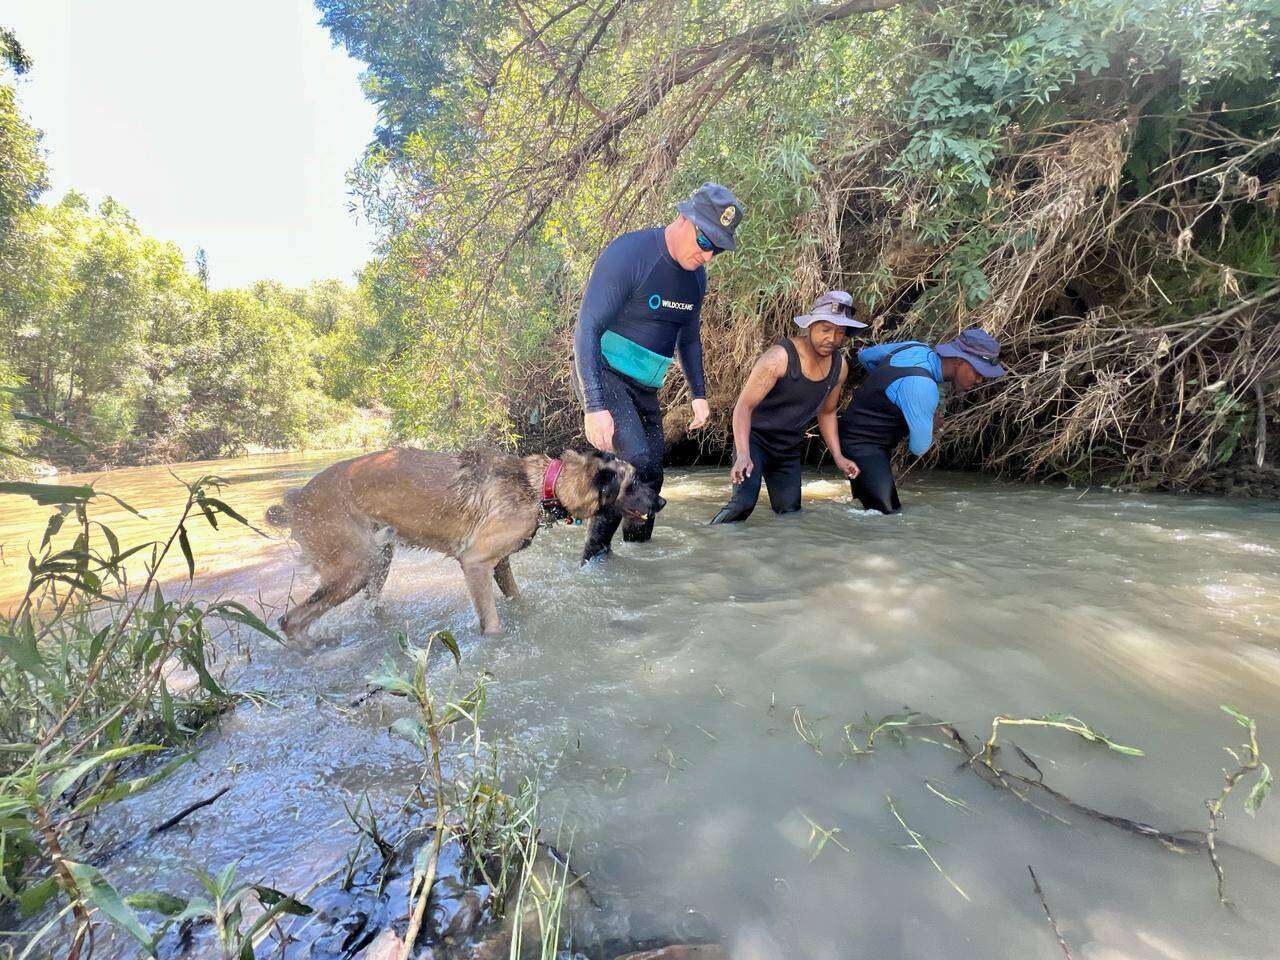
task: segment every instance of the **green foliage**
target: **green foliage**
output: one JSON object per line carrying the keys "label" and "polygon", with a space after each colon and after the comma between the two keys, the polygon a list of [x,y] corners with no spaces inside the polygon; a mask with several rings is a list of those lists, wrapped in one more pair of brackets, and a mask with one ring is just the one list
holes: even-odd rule
{"label": "green foliage", "polygon": [[18,75],[24,74],[31,68],[32,62],[14,33],[6,27],[0,26],[0,60]]}
{"label": "green foliage", "polygon": [[300,448],[356,419],[354,405],[375,403],[376,333],[363,293],[332,281],[297,291],[264,282],[251,290],[208,291],[197,273],[189,271],[177,247],[143,235],[127,212],[109,199],[94,211],[74,192],[52,207],[32,207],[19,219],[9,257],[0,265],[0,370],[23,374],[13,405],[79,434],[87,443],[76,445],[56,435],[44,435],[34,453],[64,464],[215,458],[255,448]]}
{"label": "green foliage", "polygon": [[[24,119],[18,111],[13,88],[0,82],[0,258],[6,257],[12,245],[12,235],[18,218],[30,208],[47,185],[45,165],[38,151],[39,135]],[[0,50],[4,41],[0,35]]]}
{"label": "green foliage", "polygon": [[[1277,261],[1274,138],[1280,121],[1274,0],[1180,3],[1173,0],[968,0],[837,16],[829,3],[659,3],[598,8],[560,0],[534,8],[444,5],[437,23],[414,5],[323,0],[333,36],[371,65],[366,81],[389,121],[352,180],[389,242],[367,277],[379,325],[393,340],[380,381],[399,436],[547,445],[578,432],[566,334],[594,259],[613,234],[669,219],[673,201],[707,178],[731,185],[745,204],[738,251],[713,263],[703,319],[709,397],[722,425],[749,363],[816,291],[832,285],[852,289],[883,332],[928,339],[971,323],[987,323],[1042,365],[1038,392],[1013,377],[989,391],[999,400],[946,436],[943,453],[951,463],[1070,476],[1183,483],[1242,460],[1259,414],[1242,354],[1272,335],[1270,325],[1201,342],[1173,337],[1154,374],[1146,330],[1161,323],[1185,324],[1266,291]],[[1191,370],[1223,359],[1231,396],[1216,408],[1181,391]],[[1082,317],[1105,307],[1107,323],[1089,327]],[[1125,404],[1147,382],[1152,395]]]}
{"label": "green foliage", "polygon": [[[177,546],[189,555],[186,526],[201,519],[216,528],[220,521],[247,522],[219,496],[221,480],[204,477],[186,486],[186,501],[171,534],[162,541],[124,546],[111,528],[93,518],[94,505],[105,497],[130,510],[127,504],[87,486],[11,482],[0,484],[0,499],[26,497],[53,508],[37,555],[30,559],[31,580],[24,599],[0,623],[0,908],[14,903],[24,918],[41,910],[57,896],[75,917],[75,943],[87,936],[92,909],[133,938],[146,951],[154,954],[155,936],[139,921],[136,908],[201,917],[198,908],[158,894],[123,897],[100,870],[78,858],[96,845],[88,836],[93,814],[101,808],[155,787],[195,756],[166,749],[187,743],[207,720],[237,700],[214,674],[215,640],[221,633],[243,627],[278,641],[279,637],[254,613],[234,600],[210,602],[167,597],[154,578],[162,559]],[[225,943],[236,936],[234,956],[252,956],[242,949],[262,927],[256,923],[241,937],[237,923],[218,927]],[[123,563],[137,553],[148,557],[142,583],[130,585]],[[69,523],[77,534],[70,548],[55,548],[52,539]],[[280,896],[269,890],[274,900],[259,896],[270,914]],[[218,904],[244,897],[228,889]]]}

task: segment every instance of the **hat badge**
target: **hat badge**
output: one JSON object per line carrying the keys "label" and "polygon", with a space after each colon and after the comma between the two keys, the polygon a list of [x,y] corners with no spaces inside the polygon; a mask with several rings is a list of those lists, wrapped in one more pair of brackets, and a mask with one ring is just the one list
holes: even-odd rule
{"label": "hat badge", "polygon": [[728,227],[733,221],[736,215],[736,207],[733,205],[728,205],[724,210],[719,218],[722,226]]}

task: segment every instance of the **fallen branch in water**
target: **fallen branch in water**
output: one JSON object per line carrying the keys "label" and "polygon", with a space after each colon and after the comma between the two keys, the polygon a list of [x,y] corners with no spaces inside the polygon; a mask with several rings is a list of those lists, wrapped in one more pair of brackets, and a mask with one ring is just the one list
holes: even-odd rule
{"label": "fallen branch in water", "polygon": [[232,786],[228,784],[209,797],[195,802],[152,829],[152,834],[158,834],[172,828],[196,811],[217,801],[230,790]]}
{"label": "fallen branch in water", "polygon": [[983,751],[975,751],[954,726],[943,724],[939,728],[952,739],[967,758],[964,767],[972,770],[994,787],[1004,789],[1041,812],[1064,823],[1070,823],[1037,805],[1015,787],[1014,783],[1043,791],[1068,808],[1136,835],[1156,840],[1173,852],[1184,853],[1198,849],[1205,844],[1204,835],[1198,831],[1183,831],[1181,835],[1164,831],[1145,823],[1105,813],[1079,803],[1047,785],[1041,780],[1035,780],[1004,769],[983,759]]}
{"label": "fallen branch in water", "polygon": [[1050,925],[1061,947],[1066,960],[1072,960],[1072,956],[1066,942],[1050,909],[1038,879],[1032,867],[1028,864],[1028,870],[1032,879],[1034,889],[1038,896],[1045,912]]}

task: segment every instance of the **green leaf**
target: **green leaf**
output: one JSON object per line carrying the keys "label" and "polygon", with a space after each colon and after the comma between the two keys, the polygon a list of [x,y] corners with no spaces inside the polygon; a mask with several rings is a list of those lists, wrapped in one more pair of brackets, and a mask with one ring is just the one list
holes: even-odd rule
{"label": "green leaf", "polygon": [[65,507],[50,515],[41,543],[42,550],[48,545],[51,540],[60,530],[68,514]]}
{"label": "green leaf", "polygon": [[271,628],[259,617],[242,604],[236,601],[224,600],[210,607],[207,612],[223,619],[235,621],[251,628],[269,638],[281,643],[285,642],[284,638],[276,631]]}
{"label": "green leaf", "polygon": [[1230,706],[1224,704],[1219,706],[1223,712],[1231,716],[1245,729],[1249,729],[1252,723],[1251,719]]}
{"label": "green leaf", "polygon": [[278,908],[277,912],[282,912],[298,916],[306,916],[313,912],[312,908],[294,898],[276,889],[263,885],[253,885],[253,889],[264,906]]}
{"label": "green leaf", "polygon": [[168,762],[158,770],[146,776],[126,781],[115,785],[106,790],[92,795],[76,807],[77,814],[119,801],[124,798],[141,792],[168,777],[180,767],[195,758],[196,754],[192,752],[180,756]]}
{"label": "green leaf", "polygon": [[37,913],[59,889],[55,877],[50,876],[22,890],[18,898],[20,916],[25,919]]}
{"label": "green leaf", "polygon": [[230,890],[235,878],[238,862],[234,860],[225,866],[219,873],[215,882],[218,890],[224,895]]}
{"label": "green leaf", "polygon": [[366,679],[369,683],[391,694],[401,696],[411,696],[415,693],[413,686],[406,680],[398,674],[395,665],[388,657],[376,673],[368,675]]}
{"label": "green leaf", "polygon": [[117,926],[129,934],[151,955],[155,955],[154,942],[133,911],[122,899],[119,894],[103,874],[96,868],[87,864],[64,861],[75,880],[80,894],[95,906]]}
{"label": "green leaf", "polygon": [[446,629],[443,629],[436,632],[433,638],[443,644],[452,655],[455,661],[455,665],[460,666],[461,656],[460,650],[457,642],[452,632]]}
{"label": "green leaf", "polygon": [[145,891],[129,895],[124,898],[125,903],[135,909],[159,913],[169,917],[174,917],[184,912],[188,906],[188,901],[161,891]]}
{"label": "green leaf", "polygon": [[1272,776],[1267,764],[1261,763],[1259,769],[1259,775],[1257,781],[1246,799],[1245,810],[1251,816],[1256,815],[1268,796],[1272,786]]}
{"label": "green leaf", "polygon": [[20,412],[14,412],[13,416],[15,420],[32,423],[70,442],[84,447],[88,449],[93,449],[92,445],[67,428],[39,416]]}
{"label": "green leaf", "polygon": [[0,633],[0,654],[6,655],[16,663],[20,669],[39,678],[49,685],[55,685],[40,654],[34,636],[19,637]]}
{"label": "green leaf", "polygon": [[64,793],[78,780],[92,770],[105,763],[109,763],[138,753],[159,751],[162,747],[146,744],[136,744],[128,746],[109,749],[87,759],[65,772],[54,782],[50,795],[55,798],[59,797]]}
{"label": "green leaf", "polygon": [[253,525],[242,515],[223,501],[219,499],[211,497],[203,497],[201,502],[215,509],[219,512],[225,514],[241,524],[248,527],[253,528]]}
{"label": "green leaf", "polygon": [[91,486],[84,485],[76,486],[27,482],[9,481],[0,483],[0,494],[27,496],[42,506],[83,503],[87,502],[97,495]]}
{"label": "green leaf", "polygon": [[425,750],[429,749],[429,740],[426,730],[419,721],[410,717],[402,717],[393,722],[390,729],[393,733]]}
{"label": "green leaf", "polygon": [[180,547],[188,565],[189,576],[189,580],[194,579],[195,565],[194,558],[185,525],[185,524],[179,526],[178,534]]}

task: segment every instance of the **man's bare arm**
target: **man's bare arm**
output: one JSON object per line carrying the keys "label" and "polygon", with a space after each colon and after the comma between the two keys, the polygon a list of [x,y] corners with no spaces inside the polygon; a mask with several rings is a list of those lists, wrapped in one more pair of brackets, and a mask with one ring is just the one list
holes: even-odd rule
{"label": "man's bare arm", "polygon": [[750,457],[749,441],[753,411],[774,387],[778,380],[786,372],[788,360],[785,348],[776,344],[768,350],[757,360],[740,393],[733,410],[732,423],[736,458],[730,477],[735,484],[741,482],[752,473],[754,466]]}
{"label": "man's bare arm", "polygon": [[834,463],[848,479],[855,479],[859,472],[857,465],[843,455],[839,439],[836,412],[840,395],[848,375],[848,363],[843,363],[840,377],[835,387],[829,392],[817,414],[819,431],[832,454]]}

